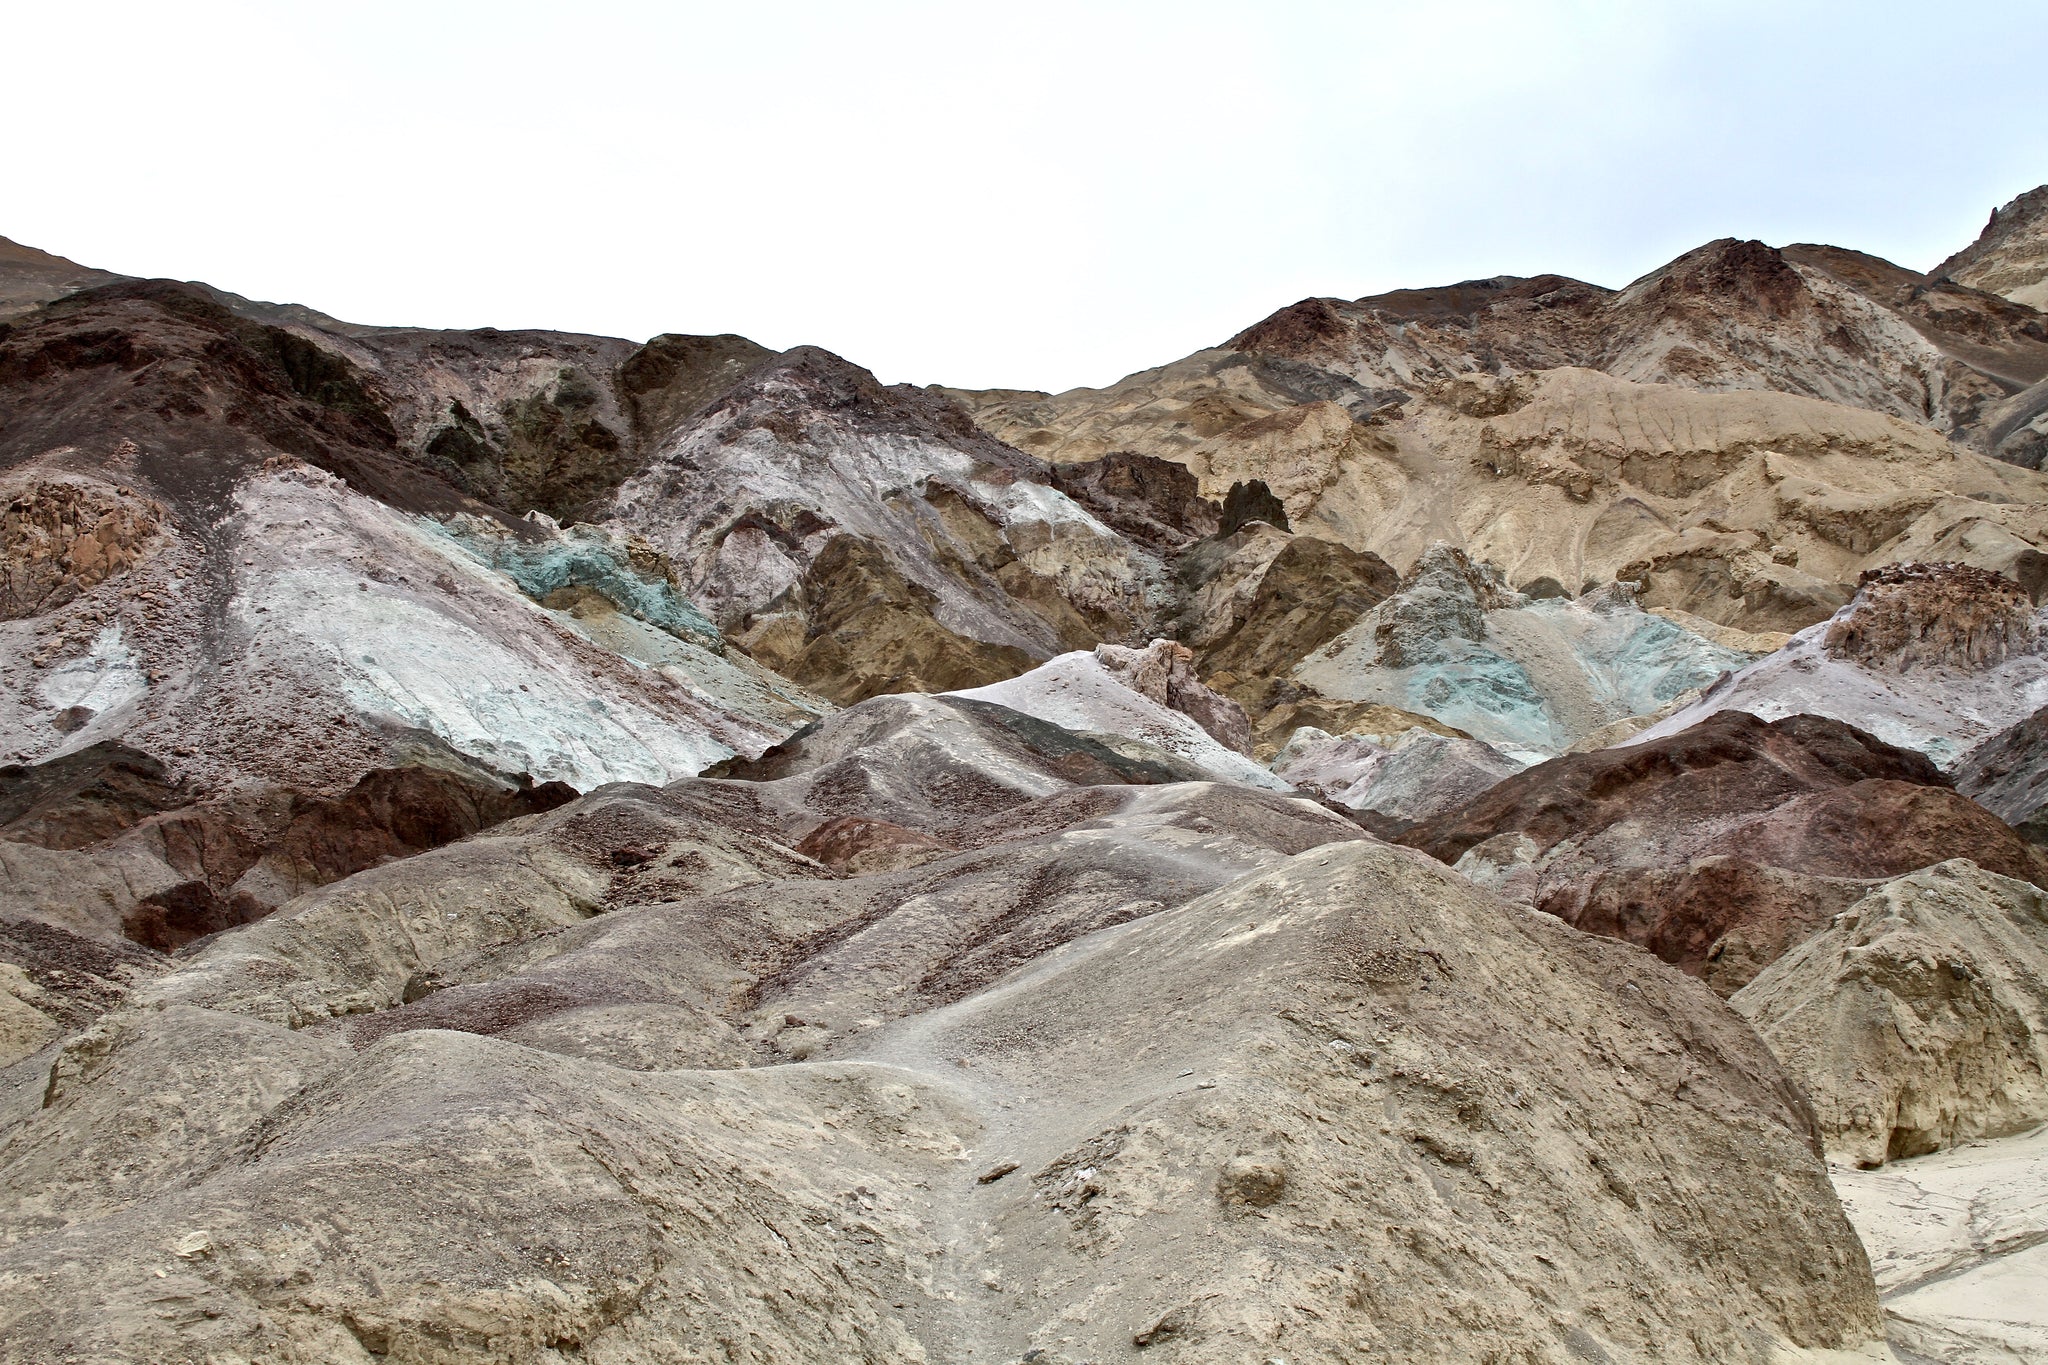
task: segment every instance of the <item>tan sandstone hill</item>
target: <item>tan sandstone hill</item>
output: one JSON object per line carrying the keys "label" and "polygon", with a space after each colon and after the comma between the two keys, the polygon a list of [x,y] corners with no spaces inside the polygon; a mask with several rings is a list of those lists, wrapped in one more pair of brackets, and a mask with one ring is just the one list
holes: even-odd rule
{"label": "tan sandstone hill", "polygon": [[1958,858],[1880,885],[1761,973],[1733,999],[1811,1096],[1831,1154],[1864,1167],[1922,1154],[1972,1139],[2025,1132],[2048,1120],[2048,902],[2037,886],[1996,875]]}

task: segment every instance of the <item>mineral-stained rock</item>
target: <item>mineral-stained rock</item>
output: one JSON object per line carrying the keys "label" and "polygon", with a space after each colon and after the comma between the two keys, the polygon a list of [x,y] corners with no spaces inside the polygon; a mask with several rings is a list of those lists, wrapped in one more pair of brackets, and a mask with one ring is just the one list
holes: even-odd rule
{"label": "mineral-stained rock", "polygon": [[1277,678],[1284,677],[1295,664],[1347,630],[1395,591],[1400,579],[1378,556],[1309,536],[1295,536],[1271,558],[1250,592],[1232,612],[1230,629],[1202,641],[1199,664],[1213,679],[1221,675],[1222,688],[1243,702],[1256,706]]}
{"label": "mineral-stained rock", "polygon": [[1196,476],[1175,462],[1129,452],[1113,452],[1097,459],[1052,467],[1051,485],[1075,500],[1109,526],[1157,551],[1179,549],[1193,540],[1218,534],[1219,514],[1215,503],[1200,496]]}
{"label": "mineral-stained rock", "polygon": [[192,803],[196,794],[181,790],[161,761],[116,741],[87,746],[39,764],[0,766],[0,838],[59,850],[84,848],[120,835],[149,817]]}
{"label": "mineral-stained rock", "polygon": [[885,552],[871,542],[850,535],[834,538],[809,566],[802,583],[804,598],[818,604],[801,620],[772,615],[740,638],[763,664],[843,705],[886,693],[941,691],[995,681],[1025,671],[1033,660],[1021,647],[971,640],[943,626],[936,617],[937,596],[898,573]]}
{"label": "mineral-stained rock", "polygon": [[1534,756],[1564,751],[1582,737],[1624,717],[1655,710],[1688,690],[1703,687],[1754,657],[1694,633],[1672,619],[1641,610],[1631,586],[1611,585],[1578,598],[1531,599],[1513,590],[1494,566],[1475,562],[1448,544],[1437,544],[1416,563],[1395,593],[1295,666],[1289,680],[1331,698],[1378,703],[1424,714],[1504,750]]}
{"label": "mineral-stained rock", "polygon": [[1960,858],[1885,882],[1760,974],[1730,1002],[1751,1020],[1811,1098],[1831,1156],[1866,1167],[1975,1139],[2022,1132],[2048,1120],[2048,897],[2035,885],[1998,876]]}
{"label": "mineral-stained rock", "polygon": [[[339,794],[373,768],[404,766],[391,737],[422,732],[487,769],[592,787],[612,779],[680,777],[740,751],[755,753],[828,704],[721,656],[722,643],[658,573],[633,564],[630,540],[552,530],[538,521],[476,533],[473,518],[448,524],[403,514],[294,459],[249,472],[222,471],[224,507],[204,516],[186,507],[146,558],[62,607],[0,625],[0,758],[33,762],[101,742],[121,742],[167,761],[177,776],[219,786],[252,783]],[[636,633],[642,644],[611,648],[573,610],[552,610],[528,591],[573,584],[580,592],[618,596],[617,633]],[[176,465],[137,460],[154,488]]]}
{"label": "mineral-stained rock", "polygon": [[[1771,263],[1729,250],[1665,279],[1631,289],[1643,316],[1610,332],[1581,308],[1486,292],[1477,332],[1497,324],[1515,334],[1507,349],[1474,346],[1474,326],[1401,316],[1373,299],[1340,308],[1358,319],[1359,350],[1292,361],[1352,385],[1396,354],[1418,397],[1362,424],[1340,406],[1264,376],[1244,351],[1209,351],[1108,387],[1030,399],[966,396],[988,430],[1057,462],[1097,454],[1105,443],[1187,464],[1214,498],[1239,480],[1262,479],[1282,497],[1292,529],[1409,567],[1438,539],[1499,565],[1515,584],[1549,580],[1570,591],[1618,579],[1642,581],[1645,606],[1683,610],[1747,630],[1795,631],[1825,618],[1846,600],[1861,570],[1904,559],[1963,559],[2023,581],[2038,574],[2044,536],[2042,476],[1985,455],[2035,464],[2048,417],[2048,339],[2048,317],[1997,325],[2008,358],[1979,373],[1984,344],[1965,340],[1945,351],[1818,267]],[[1926,375],[1944,367],[1955,378],[1928,430]],[[1775,318],[1767,301],[1789,277],[1803,303]],[[1834,345],[1829,313],[1869,337],[1846,350]],[[1745,295],[1758,316],[1734,327],[1722,293]],[[1225,405],[1243,417],[1205,435],[1200,414]],[[1961,455],[1944,435],[1955,423],[1986,453]]]}
{"label": "mineral-stained rock", "polygon": [[1486,631],[1485,612],[1521,605],[1521,599],[1490,564],[1474,564],[1463,553],[1447,545],[1434,546],[1399,583],[1399,599],[1378,614],[1373,631],[1381,666],[1395,669],[1442,661],[1446,644],[1454,640],[1481,641]]}
{"label": "mineral-stained rock", "polygon": [[[1044,464],[985,435],[949,399],[919,390],[885,386],[864,370],[816,348],[802,347],[755,368],[705,409],[656,443],[642,469],[620,487],[604,515],[622,528],[645,536],[676,565],[688,594],[760,657],[788,660],[817,691],[852,702],[890,688],[955,686],[1013,673],[1062,650],[1146,631],[1163,569],[1154,553],[1120,534],[1055,487]],[[943,660],[952,655],[1012,661],[1000,673],[965,665],[943,680]],[[887,668],[880,658],[907,651],[919,661],[915,669]],[[869,632],[847,622],[864,611],[883,612]],[[866,658],[859,634],[888,635]]]}
{"label": "mineral-stained rock", "polygon": [[1946,666],[1970,673],[1985,672],[2011,658],[2040,653],[2041,633],[2032,602],[2017,583],[2000,575],[1962,564],[1900,564],[1869,570],[1860,578],[1857,608],[1831,623],[1821,637],[1827,654],[1870,667],[1906,672],[1918,665]]}
{"label": "mineral-stained rock", "polygon": [[[1777,1360],[1880,1349],[1870,1269],[1827,1184],[1824,1150],[1871,1161],[2041,1121],[2043,853],[2002,821],[2035,818],[2032,717],[2048,697],[2038,610],[2048,579],[2048,319],[2030,305],[2040,215],[2027,195],[1933,278],[1840,248],[1717,240],[1616,291],[1548,275],[1295,304],[1216,348],[1094,391],[968,394],[888,385],[837,355],[722,338],[368,328],[187,284],[118,279],[0,242],[0,1119],[0,1357],[223,1365],[928,1361]],[[2028,1271],[2033,1227],[1975,1202],[1969,1255],[1886,1279],[1902,1349],[1993,1359],[1994,1336],[1952,1297]],[[1736,991],[1784,1061],[1715,996]]]}
{"label": "mineral-stained rock", "polygon": [[1767,724],[1743,713],[1723,712],[1674,737],[1551,760],[1507,779],[1462,808],[1423,822],[1400,837],[1476,877],[1588,931],[1626,938],[1730,993],[1854,899],[1853,881],[1895,876],[1959,856],[2048,886],[2048,859],[2003,822],[1954,791],[1926,759],[1834,721],[1803,715]]}
{"label": "mineral-stained rock", "polygon": [[163,519],[164,507],[130,491],[80,479],[40,482],[13,489],[6,509],[0,512],[0,620],[32,616],[67,603],[124,570],[145,554]]}
{"label": "mineral-stained rock", "polygon": [[1845,724],[1803,715],[1768,724],[1744,713],[1727,712],[1660,742],[1564,756],[1531,768],[1493,788],[1469,805],[1418,828],[1407,842],[1451,863],[1482,842],[1508,832],[1528,837],[1538,851],[1625,825],[1639,842],[1694,836],[1696,827],[1725,828],[1728,817],[1767,813],[1793,797],[1873,779],[1943,786],[1941,774],[1921,755],[1893,748]]}
{"label": "mineral-stained rock", "polygon": [[1217,741],[1240,753],[1251,753],[1249,722],[1238,703],[1209,689],[1196,676],[1191,649],[1169,640],[1155,640],[1143,650],[1113,645],[1097,646],[1095,658],[1116,681],[1154,702],[1189,716]]}
{"label": "mineral-stained rock", "polygon": [[1186,647],[1160,640],[1143,652],[1102,645],[1097,651],[1068,653],[1012,679],[952,695],[993,703],[1069,730],[1120,735],[1153,745],[1219,779],[1270,788],[1284,785],[1249,757],[1250,731],[1237,704],[1208,690],[1193,678]]}
{"label": "mineral-stained rock", "polygon": [[2044,655],[2038,611],[2012,582],[1964,564],[1938,562],[1893,565],[1867,573],[1855,597],[1826,623],[1802,632],[1786,646],[1711,686],[1700,699],[1623,742],[1637,745],[1673,735],[1720,709],[1739,709],[1770,720],[1801,713],[1842,719],[1892,744],[1921,751],[1946,769],[1991,734],[2028,716],[2048,689],[2048,655]]}
{"label": "mineral-stained rock", "polygon": [[845,816],[823,822],[795,845],[796,851],[838,870],[858,875],[897,870],[917,865],[954,851],[953,846],[928,834],[886,821],[859,816]]}
{"label": "mineral-stained rock", "polygon": [[510,819],[551,809],[576,796],[564,783],[519,786],[441,767],[418,766],[372,771],[339,796],[280,788],[246,789],[210,799],[167,779],[163,763],[119,744],[101,744],[35,766],[0,769],[0,916],[30,920],[87,936],[120,937],[166,952],[190,940],[259,918],[289,898],[372,866],[435,848]]}
{"label": "mineral-stained rock", "polygon": [[1424,715],[1377,703],[1332,701],[1309,689],[1284,680],[1268,689],[1266,701],[1270,707],[1254,726],[1254,756],[1270,763],[1296,730],[1306,727],[1341,737],[1363,735],[1390,738],[1412,728],[1454,738],[1471,738],[1465,733]]}

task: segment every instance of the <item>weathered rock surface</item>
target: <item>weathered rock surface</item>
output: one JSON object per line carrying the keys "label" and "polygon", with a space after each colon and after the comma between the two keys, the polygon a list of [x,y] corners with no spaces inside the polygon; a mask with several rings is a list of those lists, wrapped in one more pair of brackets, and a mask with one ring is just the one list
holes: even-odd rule
{"label": "weathered rock surface", "polygon": [[[521,1362],[1014,1360],[1877,1359],[1882,1331],[1914,1358],[2026,1359],[2047,1327],[1993,1301],[2042,1275],[2026,1211],[1903,1155],[2041,1121],[2041,851],[2004,821],[2034,819],[2048,528],[2048,320],[2036,309],[2036,193],[1928,278],[1843,248],[1716,241],[1616,292],[1550,275],[1293,305],[1217,348],[1097,391],[969,394],[891,385],[815,347],[775,354],[742,338],[380,329],[191,285],[121,279],[0,241],[0,1360]],[[1926,1178],[1866,1225],[1888,1311],[1826,1178],[1824,1149]],[[1784,1060],[1715,995],[1737,993]]]}
{"label": "weathered rock surface", "polygon": [[1355,734],[1339,737],[1305,725],[1296,729],[1269,765],[1277,777],[1355,810],[1370,812],[1407,825],[1464,805],[1527,766],[1474,739],[1443,736],[1418,727],[1376,738]]}
{"label": "weathered rock surface", "polygon": [[1992,214],[1979,239],[1929,272],[1929,279],[1950,281],[1996,294],[2039,310],[2048,310],[2048,185],[2024,193]]}
{"label": "weathered rock surface", "polygon": [[1364,735],[1390,738],[1413,728],[1452,738],[1471,738],[1467,734],[1425,715],[1375,703],[1335,701],[1294,683],[1284,682],[1267,694],[1273,706],[1255,723],[1253,755],[1269,763],[1297,730],[1306,727],[1339,736]]}
{"label": "weathered rock surface", "polygon": [[1111,528],[1160,553],[1181,549],[1193,540],[1218,534],[1222,514],[1215,503],[1200,496],[1198,482],[1191,472],[1175,462],[1129,452],[1115,452],[1093,460],[1054,466],[1049,470],[1053,486],[1082,505]]}
{"label": "weathered rock surface", "polygon": [[[1053,487],[1046,466],[982,434],[951,401],[918,391],[880,386],[870,374],[816,348],[800,348],[757,368],[697,418],[654,447],[645,468],[622,485],[606,516],[646,538],[679,565],[687,592],[758,655],[844,702],[875,694],[992,681],[1079,644],[1144,635],[1163,589],[1161,561]],[[903,653],[932,662],[908,672],[889,669],[888,660]],[[958,658],[953,679],[931,665]]]}
{"label": "weathered rock surface", "polygon": [[359,871],[444,845],[499,823],[559,806],[576,795],[562,783],[519,788],[438,754],[444,765],[375,770],[338,797],[283,788],[248,787],[209,798],[168,779],[165,764],[118,744],[101,744],[37,766],[0,768],[0,963],[17,1005],[0,1065],[27,1054],[57,1032],[81,1026],[116,1003],[131,985],[166,965],[160,953],[261,918],[286,900]]}
{"label": "weathered rock surface", "polygon": [[1156,640],[1142,650],[1113,645],[1098,646],[1094,657],[1118,682],[1157,703],[1189,716],[1215,739],[1242,754],[1250,751],[1250,726],[1243,710],[1236,702],[1212,690],[1196,676],[1193,651],[1171,640]]}
{"label": "weathered rock surface", "polygon": [[2048,707],[1976,744],[1956,767],[1952,775],[1957,789],[1980,803],[2035,843],[2048,842],[2048,820],[2042,819],[2044,806],[2048,806]]}
{"label": "weathered rock surface", "polygon": [[[1198,663],[1216,686],[1247,705],[1266,710],[1276,685],[1297,663],[1343,633],[1396,590],[1400,580],[1391,568],[1375,555],[1309,536],[1296,536],[1279,545],[1256,572],[1232,572],[1258,561],[1226,554],[1213,578],[1194,584],[1191,595],[1200,614],[1186,623],[1188,642],[1198,650]],[[1199,559],[1194,553],[1182,559],[1181,577],[1185,585]]]}
{"label": "weathered rock surface", "polygon": [[1723,1359],[1733,1352],[1860,1347],[1882,1331],[1868,1269],[1827,1184],[1804,1105],[1761,1046],[1705,991],[1628,950],[1526,915],[1302,802],[1220,786],[1092,789],[1104,797],[1036,835],[1011,815],[996,843],[907,870],[846,881],[704,814],[747,818],[749,783],[598,792],[518,833],[488,836],[353,877],[212,943],[59,1053],[0,1132],[0,1337],[13,1360],[69,1349],[112,1360],[544,1360],[566,1347],[632,1362],[723,1343],[736,1360],[1099,1359],[1141,1338],[1185,1361],[1336,1357],[1364,1339],[1388,1359],[1440,1359],[1447,1347]]}
{"label": "weathered rock surface", "polygon": [[1835,717],[1865,730],[1889,743],[1921,752],[1948,769],[1979,743],[2048,703],[2048,656],[2043,655],[2039,613],[2008,581],[1961,563],[1918,563],[1890,566],[1867,574],[1853,600],[1826,622],[1801,633],[1783,648],[1714,685],[1702,698],[1622,743],[1635,745],[1671,736],[1718,711],[1735,708],[1768,719],[1804,714]]}
{"label": "weathered rock surface", "polygon": [[1896,876],[1955,857],[1969,857],[2004,874],[2048,885],[2048,858],[1987,811],[1954,792],[1928,760],[1835,721],[1800,714],[1771,724],[1740,712],[1722,712],[1673,737],[1551,760],[1504,780],[1467,805],[1417,825],[1400,837],[1477,879],[1588,931],[1629,939],[1728,995],[1855,900],[1868,879]]}
{"label": "weathered rock surface", "polygon": [[529,523],[533,553],[568,563],[605,555],[646,601],[612,588],[626,602],[607,611],[615,626],[643,643],[615,651],[578,612],[533,600],[519,580],[532,566],[498,565],[497,534],[398,513],[306,465],[290,461],[242,476],[219,517],[165,525],[162,548],[71,601],[0,626],[0,759],[35,761],[111,739],[174,760],[181,773],[215,785],[254,780],[303,789],[344,790],[369,769],[397,765],[391,736],[421,730],[493,770],[590,787],[612,779],[681,777],[737,752],[756,752],[827,706],[779,679],[721,656],[716,632],[682,603],[657,572],[634,569],[626,545],[602,546]]}
{"label": "weathered rock surface", "polygon": [[1237,704],[1210,691],[1194,678],[1186,647],[1160,640],[1142,652],[1105,644],[1093,652],[1071,652],[1007,681],[950,695],[991,702],[1057,726],[1084,733],[1127,737],[1160,749],[1218,779],[1274,789],[1286,786],[1247,755],[1251,746],[1249,726]]}
{"label": "weathered rock surface", "polygon": [[1557,277],[1488,280],[1357,300],[1306,299],[1214,349],[1106,387],[1059,394],[956,393],[990,433],[1059,464],[1129,450],[1185,464],[1209,499],[1257,479],[1278,496],[1291,529],[1409,566],[1437,539],[1499,564],[1514,583],[1571,589],[1618,580],[1642,582],[1646,606],[1675,607],[1742,629],[1800,630],[1840,607],[1861,570],[1909,558],[1964,559],[2040,590],[2043,486],[2028,474],[2048,451],[2048,315],[1947,277],[1925,280],[1886,262],[1834,248],[1720,241],[1698,249],[1617,293]]}
{"label": "weathered rock surface", "polygon": [[1867,571],[1860,580],[1857,606],[1829,624],[1820,641],[1829,656],[1902,674],[1927,665],[1972,673],[1984,672],[2014,658],[2041,652],[2041,629],[2032,604],[2018,584],[1999,575],[1964,564],[1900,564]]}
{"label": "weathered rock surface", "polygon": [[81,266],[74,262],[0,237],[0,323],[4,323],[49,301],[94,285],[113,282],[121,277],[113,273]]}
{"label": "weathered rock surface", "polygon": [[1617,720],[1656,709],[1679,695],[1707,684],[1754,658],[1696,634],[1669,618],[1642,611],[1628,590],[1613,587],[1575,601],[1564,597],[1533,598],[1509,588],[1496,569],[1443,544],[1424,554],[1393,594],[1294,668],[1293,679],[1316,693],[1337,700],[1369,702],[1421,712],[1506,751],[1535,757],[1562,752],[1586,735]]}
{"label": "weathered rock surface", "polygon": [[1883,883],[1766,969],[1730,1001],[1759,1031],[1811,1098],[1832,1158],[1868,1167],[1982,1138],[2025,1132],[2048,1120],[2048,900],[2037,886],[2002,877],[1959,858]]}

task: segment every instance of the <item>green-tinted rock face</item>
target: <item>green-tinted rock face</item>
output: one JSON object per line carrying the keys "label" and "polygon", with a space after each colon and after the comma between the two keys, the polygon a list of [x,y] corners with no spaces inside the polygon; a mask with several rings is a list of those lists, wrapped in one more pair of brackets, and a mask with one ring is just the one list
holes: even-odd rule
{"label": "green-tinted rock face", "polygon": [[511,579],[529,597],[538,602],[563,589],[577,587],[597,592],[626,614],[688,642],[713,651],[721,650],[722,642],[718,629],[683,596],[661,556],[643,547],[620,543],[597,529],[577,525],[541,541],[520,540],[472,518],[458,518],[437,527],[471,555]]}

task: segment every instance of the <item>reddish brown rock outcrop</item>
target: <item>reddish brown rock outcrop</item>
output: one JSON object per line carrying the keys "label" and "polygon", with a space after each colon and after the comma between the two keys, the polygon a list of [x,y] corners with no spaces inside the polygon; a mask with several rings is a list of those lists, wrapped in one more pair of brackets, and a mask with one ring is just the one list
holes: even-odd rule
{"label": "reddish brown rock outcrop", "polygon": [[839,872],[864,875],[907,868],[956,851],[954,846],[926,833],[887,821],[860,816],[847,816],[825,821],[796,844],[796,851],[821,862]]}
{"label": "reddish brown rock outcrop", "polygon": [[1097,459],[1057,466],[1050,471],[1051,484],[1114,529],[1156,550],[1171,550],[1218,531],[1220,513],[1216,504],[1199,496],[1199,480],[1182,465],[1153,456],[1126,452],[1114,452]]}
{"label": "reddish brown rock outcrop", "polygon": [[28,617],[65,604],[129,567],[145,554],[163,522],[164,507],[129,490],[86,480],[40,480],[14,491],[0,517],[0,620]]}
{"label": "reddish brown rock outcrop", "polygon": [[1768,724],[1742,712],[1722,712],[1675,736],[1635,746],[1565,756],[1511,777],[1459,811],[1421,823],[1401,839],[1590,932],[1626,938],[1729,994],[1859,896],[1862,881],[1892,877],[1959,856],[2005,875],[2048,885],[2048,858],[1998,818],[1955,791],[1924,756],[1890,746],[1838,721],[1803,715]]}
{"label": "reddish brown rock outcrop", "polygon": [[[78,884],[80,904],[96,906],[108,919],[90,927],[165,952],[200,936],[260,918],[291,897],[366,869],[449,843],[515,817],[546,811],[575,798],[575,790],[559,782],[515,788],[423,765],[373,771],[339,795],[274,788],[237,791],[206,798],[170,777],[162,762],[123,745],[108,742],[42,764],[0,768],[0,841],[72,855],[69,862],[0,859],[0,899],[31,919],[30,906],[62,902],[66,877]],[[87,896],[83,888],[97,880],[119,889]]]}
{"label": "reddish brown rock outcrop", "polygon": [[1875,568],[1860,575],[1857,610],[1829,627],[1824,643],[1829,654],[1865,665],[1903,672],[1920,665],[1947,665],[1974,672],[1988,669],[2015,655],[2039,652],[2041,641],[2031,599],[2018,583],[2002,575],[1961,563],[1904,563]]}
{"label": "reddish brown rock outcrop", "polygon": [[1465,807],[1417,826],[1404,841],[1450,863],[1483,841],[1513,832],[1529,839],[1542,852],[1571,837],[1582,838],[1626,824],[1665,837],[1715,821],[1770,811],[1796,796],[1878,778],[1940,787],[1947,784],[1933,764],[1921,755],[1893,747],[1841,722],[1801,714],[1770,724],[1742,712],[1721,712],[1674,737],[1643,744],[1558,757],[1506,780]]}

